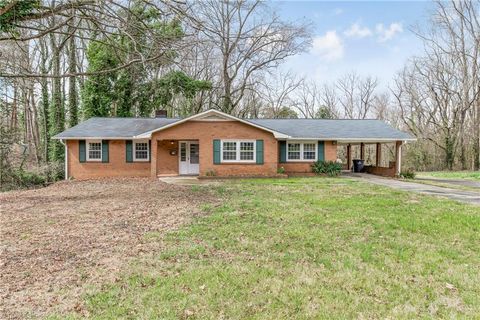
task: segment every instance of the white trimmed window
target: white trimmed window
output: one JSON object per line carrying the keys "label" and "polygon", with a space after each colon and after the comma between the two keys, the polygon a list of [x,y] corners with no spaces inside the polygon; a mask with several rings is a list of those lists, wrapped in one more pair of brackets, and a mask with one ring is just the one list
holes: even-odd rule
{"label": "white trimmed window", "polygon": [[86,160],[89,161],[101,161],[102,159],[102,142],[100,141],[87,141]]}
{"label": "white trimmed window", "polygon": [[316,161],[317,157],[318,147],[317,142],[287,142],[287,161]]}
{"label": "white trimmed window", "polygon": [[221,162],[256,162],[256,145],[255,140],[221,140]]}
{"label": "white trimmed window", "polygon": [[303,146],[303,160],[315,160],[316,158],[317,143],[304,143]]}
{"label": "white trimmed window", "polygon": [[150,150],[149,149],[149,145],[148,141],[135,141],[133,142],[134,146],[133,159],[135,161],[149,161],[149,154]]}
{"label": "white trimmed window", "polygon": [[301,158],[301,144],[299,143],[288,143],[288,151],[287,156],[288,154],[288,160],[300,160]]}

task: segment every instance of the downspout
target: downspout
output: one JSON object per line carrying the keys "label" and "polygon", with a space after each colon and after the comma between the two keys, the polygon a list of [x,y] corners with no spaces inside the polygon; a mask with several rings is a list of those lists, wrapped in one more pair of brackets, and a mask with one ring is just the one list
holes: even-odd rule
{"label": "downspout", "polygon": [[69,177],[68,172],[68,145],[62,138],[60,141],[65,147],[65,165],[65,180],[68,180]]}

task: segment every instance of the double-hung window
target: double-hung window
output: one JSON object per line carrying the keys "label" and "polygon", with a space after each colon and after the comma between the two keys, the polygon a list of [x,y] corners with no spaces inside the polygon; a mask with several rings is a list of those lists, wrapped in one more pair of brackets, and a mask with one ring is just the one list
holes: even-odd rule
{"label": "double-hung window", "polygon": [[317,143],[304,143],[303,146],[303,153],[302,151],[303,156],[303,160],[315,160],[316,158]]}
{"label": "double-hung window", "polygon": [[86,153],[87,157],[86,161],[101,161],[102,159],[102,142],[100,141],[87,141],[87,148]]}
{"label": "double-hung window", "polygon": [[317,161],[317,142],[288,142],[287,147],[287,161]]}
{"label": "double-hung window", "polygon": [[254,140],[222,140],[221,145],[221,162],[255,162],[255,148],[256,148]]}
{"label": "double-hung window", "polygon": [[255,143],[252,141],[241,141],[240,144],[240,157],[239,157],[241,161],[254,161],[255,156],[254,152],[255,147]]}
{"label": "double-hung window", "polygon": [[288,160],[300,160],[301,158],[301,143],[288,143]]}
{"label": "double-hung window", "polygon": [[149,145],[148,141],[134,141],[134,147],[133,160],[136,161],[149,161],[149,154],[150,150],[149,149]]}

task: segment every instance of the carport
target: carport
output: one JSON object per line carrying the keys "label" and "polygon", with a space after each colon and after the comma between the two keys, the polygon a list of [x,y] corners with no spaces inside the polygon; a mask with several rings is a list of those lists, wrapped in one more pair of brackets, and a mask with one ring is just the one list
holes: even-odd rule
{"label": "carport", "polygon": [[[401,168],[402,147],[405,143],[417,140],[409,134],[393,127],[384,121],[376,119],[255,119],[250,121],[285,134],[287,142],[292,141],[324,141],[325,160],[334,161],[341,158],[345,170],[352,168],[352,159],[364,159],[367,165],[365,169],[367,173],[392,177],[399,175]],[[303,165],[303,173],[310,172],[310,165],[306,162],[294,164],[281,160],[281,165],[290,167]]]}
{"label": "carport", "polygon": [[[361,140],[351,139],[353,140],[338,141],[339,151],[343,150],[346,162],[343,168],[348,171],[352,170],[353,160],[356,159],[360,159],[365,161],[364,172],[377,175],[390,177],[399,176],[401,169],[402,147],[406,141],[400,140],[373,140],[367,139]],[[369,150],[369,155],[367,158],[367,147]],[[355,156],[353,153],[353,149],[357,149],[355,153]]]}

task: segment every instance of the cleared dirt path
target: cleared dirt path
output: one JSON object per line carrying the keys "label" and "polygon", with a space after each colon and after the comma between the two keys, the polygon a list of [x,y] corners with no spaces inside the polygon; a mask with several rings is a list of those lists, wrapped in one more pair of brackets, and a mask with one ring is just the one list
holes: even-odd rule
{"label": "cleared dirt path", "polygon": [[202,214],[203,204],[217,204],[217,196],[208,187],[192,190],[191,186],[172,185],[147,179],[116,179],[108,180],[62,182],[43,189],[0,193],[0,319],[20,319],[41,317],[53,311],[77,311],[81,316],[85,313],[80,297],[90,285],[96,285],[115,280],[119,272],[133,258],[148,254],[156,254],[162,250],[161,238],[164,233],[190,221],[194,216]]}
{"label": "cleared dirt path", "polygon": [[351,178],[358,179],[372,183],[385,186],[408,191],[431,195],[439,196],[471,204],[480,205],[480,192],[468,191],[429,185],[425,184],[380,177],[368,174],[360,173],[349,173],[344,175],[345,176]]}

